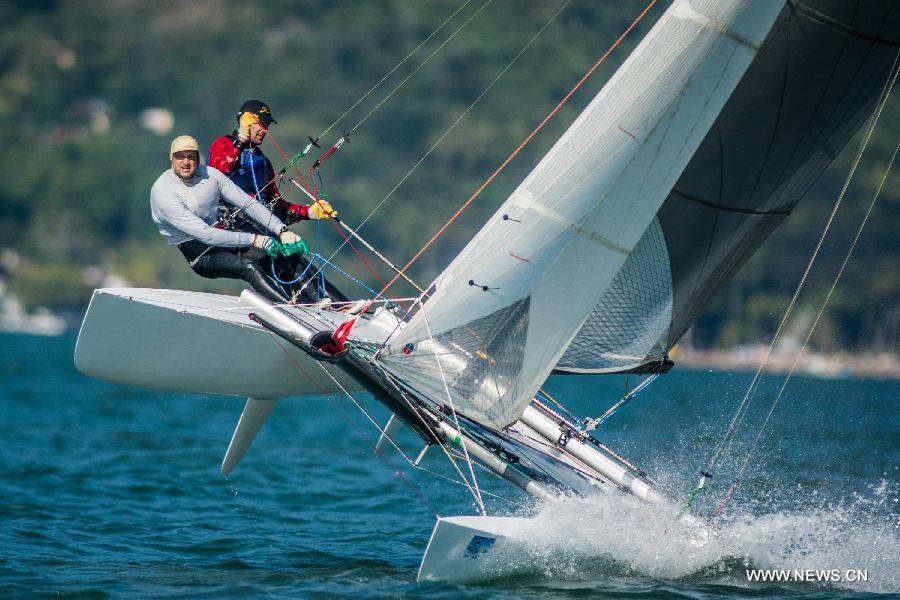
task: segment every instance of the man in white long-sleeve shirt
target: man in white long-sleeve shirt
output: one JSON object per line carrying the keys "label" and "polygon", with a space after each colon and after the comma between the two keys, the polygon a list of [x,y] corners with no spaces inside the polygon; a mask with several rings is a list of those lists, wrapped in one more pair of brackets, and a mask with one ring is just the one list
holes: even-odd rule
{"label": "man in white long-sleeve shirt", "polygon": [[[245,280],[259,293],[276,302],[288,300],[283,291],[258,265],[252,255],[260,256],[276,237],[282,244],[292,244],[300,241],[300,237],[288,230],[282,221],[216,169],[199,164],[199,145],[194,138],[184,135],[174,139],[170,148],[171,168],[162,173],[152,187],[150,200],[152,217],[161,234],[166,237],[169,244],[179,248],[195,272],[206,278],[237,278]],[[258,234],[221,229],[214,226],[217,221],[219,198],[241,209],[251,218],[263,233]]]}

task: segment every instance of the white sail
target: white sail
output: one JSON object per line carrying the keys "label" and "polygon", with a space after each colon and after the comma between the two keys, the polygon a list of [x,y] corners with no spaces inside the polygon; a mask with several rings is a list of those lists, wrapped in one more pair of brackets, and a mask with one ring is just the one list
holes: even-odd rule
{"label": "white sail", "polygon": [[472,418],[499,428],[515,421],[553,368],[644,233],[757,52],[782,7],[782,1],[676,0],[618,71],[539,164],[439,278],[434,295],[380,357],[384,366],[436,401],[445,404],[447,389],[457,410]]}

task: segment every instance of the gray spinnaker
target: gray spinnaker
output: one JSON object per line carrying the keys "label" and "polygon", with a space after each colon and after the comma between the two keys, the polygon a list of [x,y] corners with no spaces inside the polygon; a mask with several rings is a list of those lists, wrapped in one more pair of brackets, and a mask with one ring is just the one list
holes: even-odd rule
{"label": "gray spinnaker", "polygon": [[590,373],[654,370],[722,288],[789,213],[873,111],[889,75],[900,41],[900,3],[896,0],[810,0],[806,2],[788,2],[748,70],[638,244],[557,365],[557,372]]}

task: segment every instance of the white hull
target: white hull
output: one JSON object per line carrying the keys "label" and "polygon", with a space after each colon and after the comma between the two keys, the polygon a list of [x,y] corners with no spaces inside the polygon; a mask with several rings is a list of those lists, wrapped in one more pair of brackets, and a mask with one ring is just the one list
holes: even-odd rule
{"label": "white hull", "polygon": [[490,559],[502,547],[508,543],[517,539],[517,534],[525,530],[529,519],[513,517],[467,516],[439,517],[418,571],[417,581],[465,582],[491,576]]}

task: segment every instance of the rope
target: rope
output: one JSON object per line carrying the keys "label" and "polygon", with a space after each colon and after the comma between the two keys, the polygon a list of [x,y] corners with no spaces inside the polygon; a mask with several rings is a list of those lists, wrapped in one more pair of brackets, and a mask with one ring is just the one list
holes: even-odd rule
{"label": "rope", "polygon": [[[472,1],[466,0],[457,10],[446,19],[408,54],[355,102],[317,137],[316,141],[323,137],[329,132],[343,119],[370,95],[438,33]],[[287,154],[274,138],[272,138],[273,143],[288,163],[282,172],[289,168],[293,169],[302,179],[304,175],[295,168],[295,163],[307,153],[303,152],[290,159]],[[263,187],[263,191],[277,179],[276,176]],[[311,143],[307,147],[307,151],[311,149],[313,140],[309,139]],[[272,132],[266,130],[270,137]],[[391,94],[397,91],[396,87]],[[432,57],[433,53],[425,62]],[[382,101],[379,106],[385,102]],[[410,78],[408,77],[403,83]]]}
{"label": "rope", "polygon": [[736,479],[739,480],[743,474],[756,448],[765,428],[798,364],[800,356],[806,348],[816,327],[820,320],[846,267],[863,231],[890,172],[900,146],[899,143],[895,148],[878,188],[870,203],[866,213],[858,229],[849,249],[829,290],[791,367],[755,439],[750,450],[747,455]]}
{"label": "rope", "polygon": [[[434,431],[433,427],[422,417],[419,407],[414,405],[407,399],[406,395],[397,385],[391,376],[381,367],[373,361],[372,365],[379,370],[385,377],[386,381],[390,382],[394,389],[398,392],[405,402],[407,407],[419,420],[425,430],[432,432],[437,439],[443,437],[441,433]],[[464,481],[466,486],[477,502],[478,497],[459,467],[445,444],[439,444],[441,449],[447,457],[449,461],[460,477]]]}
{"label": "rope", "polygon": [[[405,272],[460,215],[531,140],[555,115],[559,110],[607,58],[612,52],[625,38],[654,5],[657,0],[651,0],[647,6],[600,58],[592,66],[578,82],[559,102],[541,122],[519,145],[487,179],[475,191],[457,211],[410,260],[400,271]],[[394,276],[382,292],[394,284],[400,276],[399,274]]]}
{"label": "rope", "polygon": [[[381,260],[394,271],[398,271],[398,269],[355,231],[347,225],[341,220],[335,217],[335,221],[341,225],[333,225],[345,240],[329,258],[329,261],[336,256],[338,251],[347,245],[353,250],[373,276],[384,286],[384,281],[374,270],[352,243],[349,238],[342,232],[341,227],[347,230],[360,241]],[[307,195],[313,202],[317,202],[317,198],[292,178],[288,178],[291,183]],[[421,291],[414,281],[404,276],[417,290]]]}
{"label": "rope", "polygon": [[[352,426],[357,434],[367,445],[371,447],[378,458],[401,480],[414,495],[418,497],[427,508],[436,518],[440,518],[440,516],[418,489],[407,480],[401,471],[395,469],[386,456],[377,452],[371,442],[343,410],[338,403],[332,402],[333,406],[338,409],[345,421]],[[322,369],[337,386],[363,413],[387,438],[403,457],[409,462],[409,458],[405,454],[381,428],[337,379],[326,369],[322,363],[317,361],[317,365]],[[294,357],[282,343],[278,336],[270,331],[266,330],[270,337],[285,353],[298,370],[308,379],[312,379],[311,375]]]}
{"label": "rope", "polygon": [[[356,229],[357,233],[393,195],[397,190],[443,141],[493,87],[499,80],[517,61],[568,5],[571,0],[566,0],[563,4],[488,85],[479,95],[458,117],[443,133],[438,139],[418,160],[413,166],[367,216]],[[379,107],[426,63],[483,9],[492,1],[488,0],[459,28],[436,50],[423,61],[416,70],[407,77],[362,120],[354,126],[351,132],[355,130]],[[354,249],[357,255],[366,265],[368,269],[384,287],[382,293],[386,292],[396,281],[397,277],[402,277],[406,278],[405,271],[408,266],[399,270],[387,261],[383,259],[393,270],[397,271],[397,275],[391,283],[387,284],[373,271],[359,252]],[[400,63],[404,62],[462,9],[464,5],[449,18],[421,44]],[[329,260],[333,258],[343,249],[344,245],[350,245],[353,249],[353,244],[347,236],[344,240],[330,256]],[[288,155],[274,137],[269,133],[273,143],[284,159],[288,160]],[[368,95],[392,73],[397,70],[398,65],[364,96]],[[293,182],[315,202],[315,197],[298,183]],[[289,161],[289,166],[305,181],[304,175]],[[341,118],[351,111],[362,99],[352,106]],[[325,132],[329,131],[341,119],[337,120]],[[607,54],[616,46],[614,45]]]}
{"label": "rope", "polygon": [[578,423],[578,417],[574,415],[571,411],[564,406],[552,396],[543,388],[539,388],[538,395],[542,396],[548,401],[552,403],[560,411],[573,423]]}
{"label": "rope", "polygon": [[[361,281],[339,267],[334,263],[327,260],[319,253],[312,252],[307,255],[312,257],[303,271],[295,278],[291,280],[283,280],[276,275],[275,265],[275,261],[271,261],[270,266],[273,277],[279,284],[286,285],[292,285],[302,280],[313,265],[315,260],[319,260],[323,267],[328,266],[333,269],[372,294],[374,299],[378,299],[378,293]],[[320,267],[316,273],[316,277],[324,271]]]}
{"label": "rope", "polygon": [[[347,244],[368,270],[376,279],[379,283],[384,284],[384,280],[380,277],[371,265],[352,243],[349,237],[345,234],[337,223],[331,222],[333,228],[340,234],[344,241],[340,246]],[[335,257],[333,253],[331,258]]]}
{"label": "rope", "polygon": [[[817,325],[821,318],[858,242],[892,167],[900,144],[898,144],[893,153],[883,177],[872,199],[861,223],[825,298],[809,330],[801,347],[796,354],[791,367],[773,401],[736,475],[725,496],[716,508],[713,516],[718,518],[746,470],[771,417],[781,398]],[[840,205],[865,151],[900,72],[897,66],[900,55],[899,49],[871,118],[864,137],[826,226],[776,334],[770,345],[763,364],[759,368],[751,385],[756,382],[761,371],[765,366],[778,335],[780,334],[811,269],[837,210]]]}
{"label": "rope", "polygon": [[[457,10],[446,19],[428,36],[408,54],[352,105],[336,120],[323,131],[319,136],[320,138],[327,134],[332,128],[356,107],[395,72],[408,60],[440,31],[472,1],[466,0]],[[476,11],[458,28],[435,50],[423,61],[386,96],[361,120],[346,134],[354,132],[391,97],[413,76],[426,64],[484,9],[493,0],[486,0],[486,2]],[[282,157],[287,163],[286,168],[282,172],[287,168],[291,168],[300,178],[301,180],[306,181],[305,177],[295,166],[296,161],[305,154],[305,152],[292,158],[289,157],[287,153],[268,129],[264,128],[276,149]],[[356,255],[364,264],[369,271],[381,284],[385,286],[385,292],[389,286],[385,283],[372,268],[361,254],[357,251],[348,237],[344,236],[344,241],[338,248],[330,258],[332,258],[342,249],[344,245],[350,245]],[[241,212],[249,203],[261,196],[262,192],[270,186],[274,184],[278,177],[277,174],[260,189],[259,188],[254,175],[254,185],[257,189],[257,195],[246,204],[238,208],[237,213]],[[432,148],[416,165],[416,168],[437,145],[436,143]],[[409,175],[408,173],[388,196],[389,197]],[[449,129],[440,139],[438,143],[449,133]],[[387,196],[376,208],[380,207],[387,198]],[[316,185],[313,183],[313,190]],[[451,128],[455,127],[456,123]],[[373,211],[369,216],[375,212]],[[463,115],[467,113],[469,109]]]}
{"label": "rope", "polygon": [[[467,487],[471,492],[471,488],[467,482],[454,479],[421,466],[417,464],[400,448],[396,442],[374,419],[352,395],[325,367],[322,363],[317,363],[338,387],[376,428],[411,467],[460,486]],[[340,411],[345,421],[352,425],[362,439],[373,449],[373,453],[381,456],[377,449],[359,428],[355,424],[337,403],[332,402],[332,405]],[[438,518],[440,516],[431,507],[427,501],[417,489],[412,489],[415,493]],[[499,495],[486,492],[482,492],[490,496],[511,504],[514,502]],[[394,471],[395,475],[401,478],[407,485],[412,487],[399,471]],[[287,350],[273,333],[274,338],[286,353]],[[288,356],[293,358],[288,351]],[[388,467],[393,468],[388,462]],[[300,365],[294,361],[299,367]]]}

